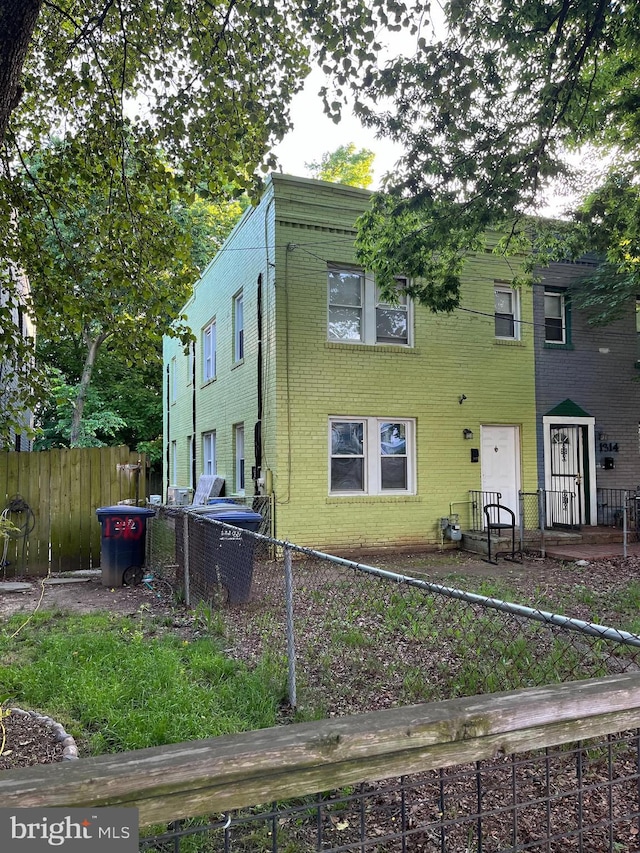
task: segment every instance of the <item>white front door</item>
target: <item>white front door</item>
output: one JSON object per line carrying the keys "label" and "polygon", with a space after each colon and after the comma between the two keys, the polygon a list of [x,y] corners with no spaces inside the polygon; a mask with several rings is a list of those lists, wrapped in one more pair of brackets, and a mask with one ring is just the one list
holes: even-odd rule
{"label": "white front door", "polygon": [[[512,510],[517,524],[519,517],[520,465],[520,434],[518,426],[508,425],[481,425],[481,487],[483,492],[491,493],[483,503],[498,503]],[[501,511],[499,521],[503,523],[511,524],[511,515]],[[498,522],[498,516],[492,513],[491,522]],[[483,522],[487,521],[483,513]]]}

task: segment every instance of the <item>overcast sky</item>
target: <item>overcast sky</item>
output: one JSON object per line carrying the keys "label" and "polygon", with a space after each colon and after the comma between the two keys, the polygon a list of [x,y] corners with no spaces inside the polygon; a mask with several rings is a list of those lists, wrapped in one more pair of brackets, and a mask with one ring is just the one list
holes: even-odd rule
{"label": "overcast sky", "polygon": [[377,140],[370,129],[363,128],[358,120],[345,108],[340,124],[335,124],[323,114],[322,100],[317,93],[326,79],[319,70],[312,72],[306,80],[304,89],[293,99],[291,110],[294,129],[275,149],[283,172],[298,176],[310,176],[304,164],[319,161],[324,153],[333,151],[340,146],[352,143],[359,149],[365,148],[375,152],[374,169],[374,182],[370,189],[377,189],[380,178],[393,167],[402,152],[400,146],[395,146],[388,140]]}

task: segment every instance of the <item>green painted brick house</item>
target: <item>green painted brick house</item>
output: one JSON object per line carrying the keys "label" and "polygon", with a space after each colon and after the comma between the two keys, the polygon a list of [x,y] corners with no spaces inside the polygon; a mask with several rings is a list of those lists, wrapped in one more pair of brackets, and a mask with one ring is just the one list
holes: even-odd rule
{"label": "green painted brick house", "polygon": [[441,545],[441,518],[457,512],[463,526],[469,521],[469,490],[500,491],[504,502],[517,513],[517,491],[536,489],[536,428],[532,294],[509,288],[513,273],[507,261],[489,252],[472,257],[466,267],[460,309],[449,315],[436,315],[404,298],[392,306],[378,303],[374,278],[354,263],[354,222],[369,202],[366,190],[274,173],[268,181],[260,204],[247,212],[199,280],[185,311],[198,343],[186,355],[175,340],[164,341],[166,488],[192,488],[201,472],[223,476],[227,495],[269,492],[275,495],[275,535],[297,543],[332,551]]}

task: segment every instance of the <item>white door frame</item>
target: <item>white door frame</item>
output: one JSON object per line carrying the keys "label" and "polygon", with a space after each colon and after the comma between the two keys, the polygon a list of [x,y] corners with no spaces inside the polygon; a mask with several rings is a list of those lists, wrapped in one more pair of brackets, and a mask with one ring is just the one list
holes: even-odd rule
{"label": "white door frame", "polygon": [[597,525],[597,495],[596,472],[595,443],[595,417],[578,417],[551,415],[543,416],[544,446],[544,461],[545,489],[550,491],[552,482],[551,461],[552,457],[551,446],[551,427],[559,427],[563,425],[586,427],[587,462],[588,471],[582,471],[583,477],[587,476],[589,484],[589,494],[588,510],[585,506],[585,518],[578,521],[588,525]]}

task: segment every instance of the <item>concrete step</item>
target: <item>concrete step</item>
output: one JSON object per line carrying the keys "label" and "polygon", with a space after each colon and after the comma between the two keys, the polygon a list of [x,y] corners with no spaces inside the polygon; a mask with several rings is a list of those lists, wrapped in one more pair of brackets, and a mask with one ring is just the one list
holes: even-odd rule
{"label": "concrete step", "polygon": [[[605,545],[619,543],[623,541],[622,531],[613,528],[584,527],[579,530],[561,530],[556,528],[545,531],[544,538],[545,548],[566,547],[581,545]],[[461,549],[487,556],[488,550],[486,532],[472,531],[462,531]],[[511,551],[511,535],[492,535],[491,540],[492,552],[499,551]],[[534,550],[540,548],[541,538],[540,531],[536,530],[524,531],[524,547]],[[519,547],[520,539],[519,530],[516,530],[516,551]]]}

